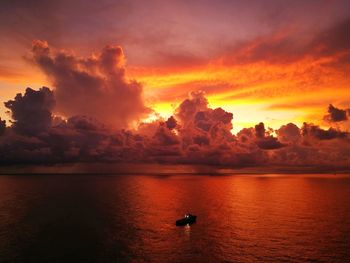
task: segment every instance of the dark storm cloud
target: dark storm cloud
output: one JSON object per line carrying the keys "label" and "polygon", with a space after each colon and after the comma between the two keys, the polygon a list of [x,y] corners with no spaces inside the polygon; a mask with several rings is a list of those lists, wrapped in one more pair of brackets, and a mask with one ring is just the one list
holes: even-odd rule
{"label": "dark storm cloud", "polygon": [[347,112],[350,109],[346,110],[341,109],[334,107],[331,103],[328,108],[328,112],[329,114],[325,116],[325,119],[331,122],[338,122],[345,121],[349,118],[347,116]]}
{"label": "dark storm cloud", "polygon": [[325,130],[316,125],[305,123],[304,124],[302,128],[302,134],[305,136],[310,136],[316,138],[320,140],[330,140],[338,138],[345,138],[348,136],[348,132],[344,132],[333,128],[332,127],[327,130]]}
{"label": "dark storm cloud", "polygon": [[166,122],[165,122],[167,127],[171,130],[175,128],[177,126],[177,122],[175,118],[172,116],[168,118]]}
{"label": "dark storm cloud", "polygon": [[264,138],[257,140],[257,142],[256,142],[259,147],[260,148],[266,150],[278,149],[284,147],[285,145],[278,141],[278,139],[270,135]]}
{"label": "dark storm cloud", "polygon": [[264,123],[260,122],[259,124],[255,125],[255,134],[257,138],[264,138],[265,136],[265,128]]}
{"label": "dark storm cloud", "polygon": [[52,116],[51,112],[55,104],[53,93],[47,87],[43,87],[38,92],[30,88],[26,89],[24,96],[21,94],[17,94],[14,100],[11,100],[4,103],[6,108],[7,108],[11,111],[11,115],[13,119],[13,129],[19,133],[27,135],[35,135],[42,132],[46,132],[51,126]]}
{"label": "dark storm cloud", "polygon": [[118,46],[107,46],[96,56],[81,58],[65,51],[52,52],[47,43],[42,41],[35,41],[32,48],[33,60],[50,79],[55,87],[56,107],[57,112],[66,116],[79,115],[85,115],[93,117],[111,126],[121,128],[127,127],[132,122],[146,116],[150,111],[144,104],[142,87],[137,81],[127,79],[124,66],[125,60],[123,50]]}
{"label": "dark storm cloud", "polygon": [[257,144],[259,148],[267,150],[276,149],[278,149],[284,147],[285,145],[278,141],[278,139],[269,134],[265,129],[264,123],[260,122],[262,123],[255,125],[256,145]]}
{"label": "dark storm cloud", "polygon": [[38,137],[28,136],[22,135],[17,133],[10,129],[6,134],[0,137],[0,164],[4,165],[9,164],[29,164],[44,163],[48,164],[54,162],[53,156],[52,155],[51,146],[48,145]]}

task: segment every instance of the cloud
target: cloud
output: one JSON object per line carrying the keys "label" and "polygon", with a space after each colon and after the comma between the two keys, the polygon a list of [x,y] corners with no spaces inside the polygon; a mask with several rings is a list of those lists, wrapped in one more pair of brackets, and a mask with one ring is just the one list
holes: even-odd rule
{"label": "cloud", "polygon": [[98,130],[105,129],[105,128],[104,124],[98,122],[98,120],[96,120],[90,117],[86,116],[73,116],[68,119],[67,122],[68,127],[72,128],[76,130],[96,131]]}
{"label": "cloud", "polygon": [[233,115],[232,113],[227,112],[221,108],[212,109],[208,107],[208,102],[203,92],[199,91],[200,92],[192,92],[189,98],[183,101],[175,111],[175,118],[179,120],[179,127],[178,129],[179,135],[185,143],[185,149],[187,147],[186,143],[190,145],[193,143],[199,145],[215,145],[219,144],[223,141],[228,142],[232,141],[233,137],[231,132]]}
{"label": "cloud", "polygon": [[264,164],[265,154],[256,144],[254,139],[253,145],[247,141],[241,143],[236,136],[231,133],[232,127],[233,114],[220,108],[211,109],[203,91],[189,93],[189,98],[184,100],[175,111],[174,117],[177,121],[176,132],[178,138],[180,142],[180,155],[176,158],[175,162],[179,163],[196,164],[207,164],[239,167],[253,165]]}
{"label": "cloud", "polygon": [[255,125],[256,145],[257,144],[259,148],[267,150],[278,149],[284,147],[285,145],[278,141],[278,139],[269,134],[265,129],[264,123],[260,122],[259,124]]}
{"label": "cloud", "polygon": [[205,97],[203,92],[201,91],[195,91],[197,92],[192,92],[189,94],[189,98],[184,100],[176,110],[176,117],[181,121],[183,125],[186,125],[190,123],[193,119],[196,113],[202,110],[206,110],[208,107],[208,101]]}
{"label": "cloud", "polygon": [[30,88],[26,89],[24,96],[21,94],[17,94],[14,100],[10,100],[4,103],[6,108],[7,108],[11,111],[11,115],[13,119],[13,129],[21,134],[28,135],[35,135],[42,132],[46,132],[51,126],[52,116],[51,112],[55,104],[54,97],[52,91],[46,87],[42,87],[38,92]]}
{"label": "cloud", "polygon": [[286,166],[309,166],[318,167],[326,165],[331,166],[337,165],[350,166],[350,142],[348,133],[332,128],[325,130],[316,125],[305,123],[301,129],[291,122],[274,131],[270,128],[266,129],[262,122],[252,127],[243,129],[236,135],[232,134],[233,114],[220,108],[212,109],[209,105],[204,93],[200,92],[191,93],[189,97],[180,104],[171,117],[166,120],[159,119],[149,123],[141,123],[136,130],[117,129],[104,124],[94,117],[83,115],[75,115],[65,119],[58,117],[52,117],[51,111],[55,102],[54,93],[45,87],[37,91],[28,88],[24,95],[18,94],[15,99],[6,103],[13,116],[12,126],[5,128],[5,123],[1,121],[6,132],[0,138],[0,164],[49,164],[82,162],[143,163],[190,164],[203,164],[230,167],[265,166],[273,165]]}
{"label": "cloud", "polygon": [[6,121],[5,120],[1,120],[1,117],[0,119],[0,136],[4,134],[6,129]]}
{"label": "cloud", "polygon": [[338,122],[345,121],[348,119],[347,115],[347,111],[349,112],[349,109],[347,110],[344,110],[334,107],[331,103],[328,108],[328,113],[330,113],[323,118],[331,122]]}
{"label": "cloud", "polygon": [[257,145],[262,149],[269,150],[274,149],[278,149],[284,147],[285,145],[278,141],[278,139],[272,136],[269,136],[264,138],[256,141]]}
{"label": "cloud", "polygon": [[295,144],[299,142],[300,142],[301,138],[302,138],[300,130],[297,125],[296,125],[292,123],[287,123],[289,124],[283,125],[278,129],[276,131],[277,137],[278,135],[278,140],[279,140],[284,143],[291,143]]}
{"label": "cloud", "polygon": [[313,49],[314,52],[319,54],[326,55],[331,55],[335,53],[346,52],[350,52],[350,17],[344,20],[336,23],[328,29],[323,31],[317,35],[310,45]]}
{"label": "cloud", "polygon": [[126,75],[124,54],[121,47],[108,45],[98,54],[83,58],[77,56],[64,50],[53,52],[46,42],[37,40],[33,42],[32,53],[32,59],[49,78],[55,88],[56,105],[55,111],[65,116],[82,115],[93,117],[113,127],[124,128],[128,127],[133,121],[137,121],[146,116],[151,110],[144,105],[143,96],[143,90],[141,84],[133,80],[129,80]]}
{"label": "cloud", "polygon": [[344,67],[349,61],[350,49],[350,18],[348,16],[329,24],[325,27],[314,28],[312,34],[301,25],[288,26],[284,28],[277,28],[268,34],[263,35],[243,42],[228,49],[227,53],[222,56],[226,64],[240,64],[261,62],[265,62],[273,64],[286,64],[307,58],[318,59],[329,57],[328,58],[332,57],[332,62],[323,63],[326,65],[338,68],[340,64]]}
{"label": "cloud", "polygon": [[0,164],[6,165],[15,164],[34,164],[38,163],[47,164],[54,163],[59,160],[55,160],[52,154],[51,146],[47,144],[38,137],[21,135],[11,130],[4,135],[0,137]]}
{"label": "cloud", "polygon": [[177,125],[177,123],[176,119],[172,116],[170,116],[165,123],[166,123],[166,125],[170,130],[174,129]]}
{"label": "cloud", "polygon": [[344,132],[333,128],[332,127],[327,130],[321,129],[319,126],[311,124],[305,123],[304,123],[302,128],[302,132],[303,136],[310,136],[316,138],[320,140],[330,140],[338,138],[346,138],[349,134],[348,132]]}

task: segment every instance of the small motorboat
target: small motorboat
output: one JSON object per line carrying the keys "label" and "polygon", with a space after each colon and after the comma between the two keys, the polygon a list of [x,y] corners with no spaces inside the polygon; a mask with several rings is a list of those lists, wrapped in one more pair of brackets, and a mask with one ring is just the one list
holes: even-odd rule
{"label": "small motorboat", "polygon": [[189,214],[186,214],[185,217],[176,221],[176,226],[183,226],[192,224],[196,222],[196,220],[197,216]]}

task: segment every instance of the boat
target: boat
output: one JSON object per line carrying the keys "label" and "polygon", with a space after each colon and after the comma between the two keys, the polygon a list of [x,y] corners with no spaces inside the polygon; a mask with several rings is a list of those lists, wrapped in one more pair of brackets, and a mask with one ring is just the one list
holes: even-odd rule
{"label": "boat", "polygon": [[192,224],[196,222],[196,220],[197,216],[191,214],[187,214],[184,216],[185,217],[176,221],[176,226],[183,226]]}

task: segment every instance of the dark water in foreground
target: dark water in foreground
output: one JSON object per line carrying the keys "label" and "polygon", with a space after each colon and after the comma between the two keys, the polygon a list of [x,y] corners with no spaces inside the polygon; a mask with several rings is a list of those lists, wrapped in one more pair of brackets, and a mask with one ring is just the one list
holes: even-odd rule
{"label": "dark water in foreground", "polygon": [[[143,176],[59,175],[31,176],[0,176],[0,262],[350,262],[350,178],[298,175],[284,176]],[[175,220],[188,211],[198,216],[197,223],[189,227],[175,227]]]}

